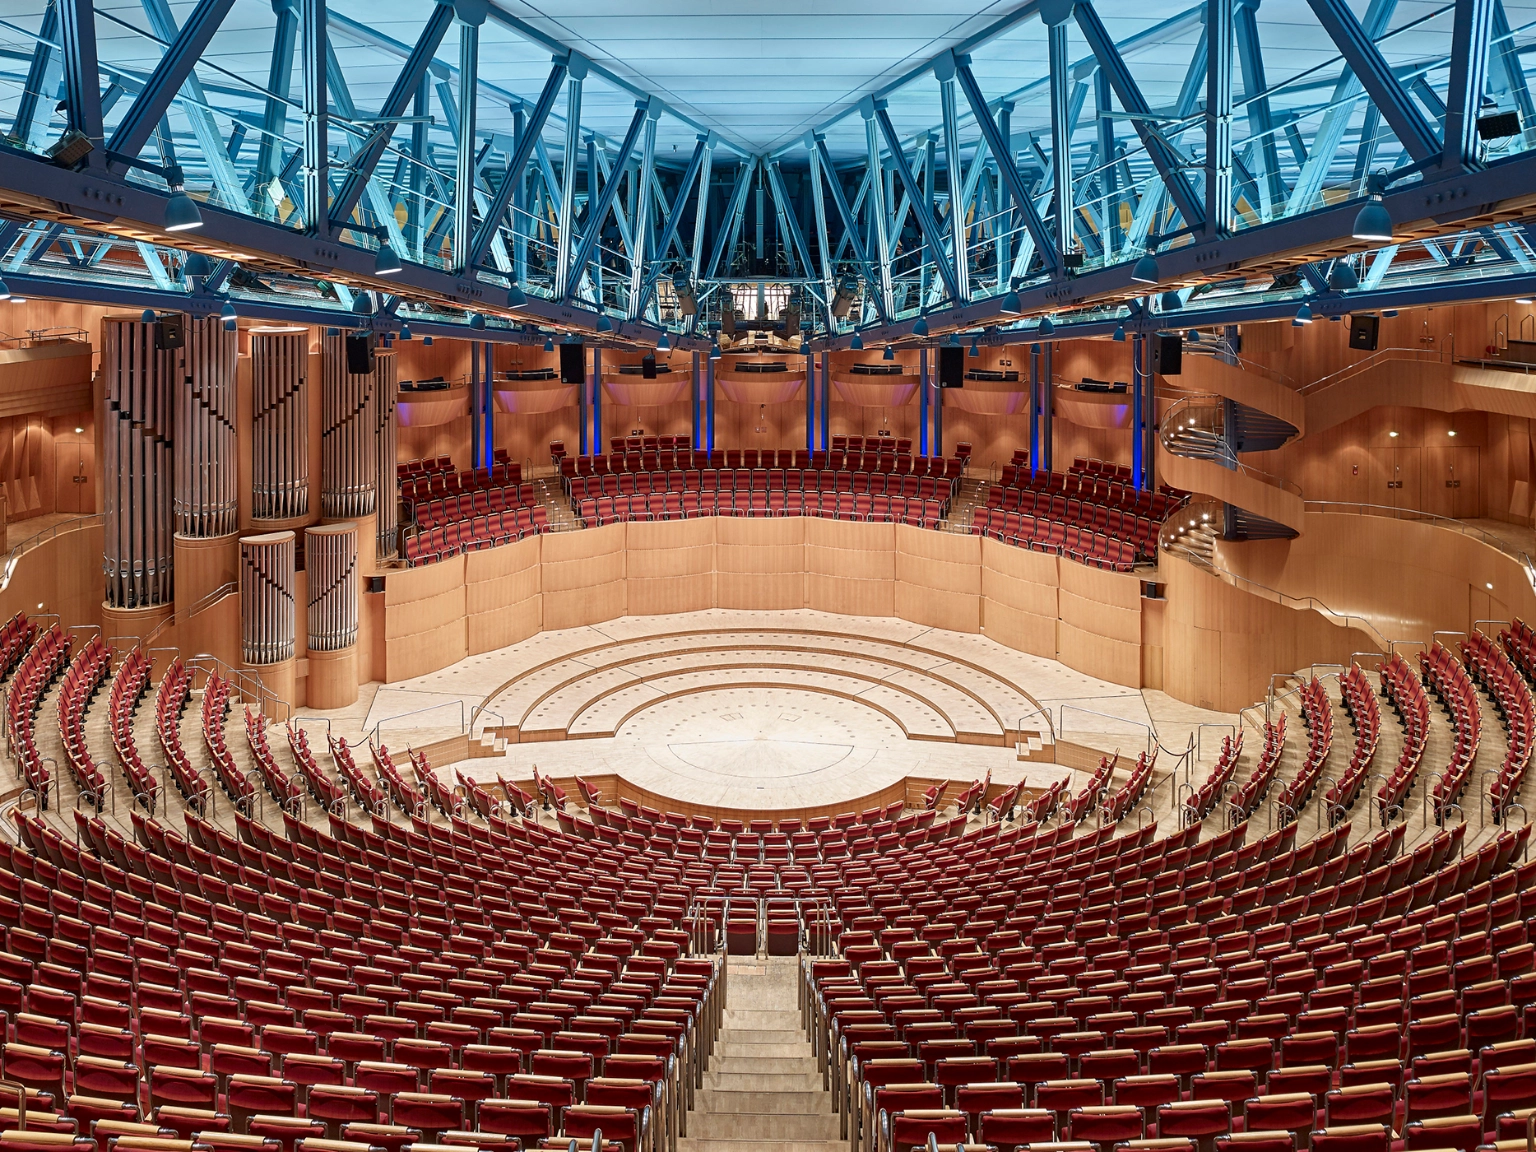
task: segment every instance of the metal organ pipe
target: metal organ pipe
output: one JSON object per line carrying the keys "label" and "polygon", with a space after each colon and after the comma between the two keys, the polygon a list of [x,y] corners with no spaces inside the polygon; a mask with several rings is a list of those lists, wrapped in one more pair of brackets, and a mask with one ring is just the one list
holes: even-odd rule
{"label": "metal organ pipe", "polygon": [[174,383],[180,353],[155,350],[155,325],[128,318],[104,318],[101,369],[104,387],[104,568],[106,601],[113,608],[139,608],[171,603],[173,596],[173,538],[172,479],[175,471],[172,434]]}
{"label": "metal organ pipe", "polygon": [[338,651],[356,644],[358,632],[357,526],[347,522],[307,528],[305,546],[308,581],[308,646],[311,651]]}
{"label": "metal organ pipe", "polygon": [[309,515],[308,331],[303,329],[289,333],[251,333],[253,412],[252,481],[252,517],[258,520],[285,520]]}
{"label": "metal organ pipe", "polygon": [[378,372],[384,357],[375,357],[375,371],[355,375],[347,370],[346,336],[323,337],[324,387],[322,405],[322,454],[321,515],[327,519],[355,519],[372,515],[376,509],[376,486],[378,474],[375,404]]}
{"label": "metal organ pipe", "polygon": [[179,362],[179,379],[173,386],[176,399],[176,441],[173,506],[177,533],[185,537],[210,538],[232,535],[238,528],[235,415],[237,332],[226,330],[218,317],[187,319],[185,347],[172,354]]}
{"label": "metal organ pipe", "polygon": [[377,556],[384,557],[395,555],[398,549],[399,515],[398,482],[396,476],[397,437],[395,416],[398,393],[397,362],[393,355],[377,357],[375,377],[376,451],[378,470],[376,481],[378,515]]}
{"label": "metal organ pipe", "polygon": [[242,660],[249,665],[277,664],[295,656],[295,533],[290,530],[241,539],[240,586],[242,630]]}

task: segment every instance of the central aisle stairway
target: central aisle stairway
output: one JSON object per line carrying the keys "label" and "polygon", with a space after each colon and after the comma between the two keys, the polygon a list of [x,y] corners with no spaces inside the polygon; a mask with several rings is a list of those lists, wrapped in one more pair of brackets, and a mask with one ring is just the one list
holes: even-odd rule
{"label": "central aisle stairway", "polygon": [[798,958],[794,957],[729,957],[728,994],[722,1027],[710,1066],[687,1121],[687,1136],[679,1141],[679,1152],[750,1152],[771,1147],[778,1152],[831,1152],[847,1144],[839,1139],[831,1092],[824,1090],[814,1054],[802,1028],[797,1003]]}

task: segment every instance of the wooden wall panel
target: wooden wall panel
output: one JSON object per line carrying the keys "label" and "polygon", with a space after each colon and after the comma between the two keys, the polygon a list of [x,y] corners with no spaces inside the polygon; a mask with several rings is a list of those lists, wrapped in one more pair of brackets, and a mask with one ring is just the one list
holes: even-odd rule
{"label": "wooden wall panel", "polygon": [[799,517],[764,520],[726,517],[716,519],[715,590],[716,607],[757,610],[792,610],[806,607],[805,550],[806,525],[812,521]]}
{"label": "wooden wall panel", "polygon": [[942,533],[906,525],[895,526],[895,567],[894,614],[904,619],[930,626],[971,633],[979,632],[981,625],[981,545],[984,537],[951,533]]}
{"label": "wooden wall panel", "polygon": [[468,656],[465,585],[466,557],[461,555],[424,567],[389,571],[385,579],[385,681],[394,682],[447,666]]}
{"label": "wooden wall panel", "polygon": [[1086,674],[1127,686],[1139,686],[1141,682],[1141,646],[1139,636],[1134,642],[1116,639],[1068,622],[1064,617],[1059,621],[1057,629],[1057,658],[1069,667]]}
{"label": "wooden wall panel", "polygon": [[[102,569],[103,527],[97,525],[63,533],[22,554],[4,591],[0,593],[0,620],[8,619],[17,612],[58,614],[65,624],[101,624],[104,592],[104,578]],[[19,543],[26,533],[15,532],[12,543]]]}
{"label": "wooden wall panel", "polygon": [[544,629],[550,630],[587,625],[619,617],[627,613],[626,576],[626,524],[620,523],[582,531],[547,534],[543,540],[543,599]]}
{"label": "wooden wall panel", "polygon": [[987,538],[981,538],[981,595],[982,629],[989,637],[1011,648],[1054,659],[1056,654],[1059,588],[1058,557],[1015,547]]}
{"label": "wooden wall panel", "polygon": [[894,616],[895,550],[895,528],[893,524],[861,523],[805,518],[806,606],[818,610],[851,615]]}
{"label": "wooden wall panel", "polygon": [[490,651],[516,643],[538,633],[543,627],[541,546],[544,537],[534,536],[503,547],[468,553],[466,557],[466,582],[467,646],[470,654]]}
{"label": "wooden wall panel", "polygon": [[706,610],[714,606],[715,518],[700,518],[691,520],[630,523],[627,528],[627,579],[628,613],[634,616]]}

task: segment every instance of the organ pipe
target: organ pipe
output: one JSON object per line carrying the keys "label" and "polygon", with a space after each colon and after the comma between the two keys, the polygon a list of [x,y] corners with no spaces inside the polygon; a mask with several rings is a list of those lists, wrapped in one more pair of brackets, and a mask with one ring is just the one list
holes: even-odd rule
{"label": "organ pipe", "polygon": [[309,428],[307,382],[308,362],[308,331],[303,329],[292,332],[251,333],[253,412],[252,480],[252,517],[259,520],[284,520],[309,515]]}
{"label": "organ pipe", "polygon": [[397,365],[394,355],[379,356],[377,363],[375,402],[378,475],[376,481],[378,497],[378,520],[377,555],[383,557],[395,555],[398,548],[399,516],[398,486],[396,476],[397,439],[395,414],[398,394]]}
{"label": "organ pipe", "polygon": [[356,374],[347,371],[346,336],[338,335],[323,338],[324,388],[322,404],[322,479],[321,490],[322,516],[327,519],[357,519],[375,513],[378,474],[377,451],[378,442],[375,408],[380,367],[387,358],[376,357],[374,371]]}
{"label": "organ pipe", "polygon": [[241,539],[240,588],[242,628],[242,659],[248,665],[278,664],[295,656],[295,534],[291,530]]}
{"label": "organ pipe", "polygon": [[357,642],[358,621],[357,528],[355,524],[337,523],[306,529],[306,568],[308,575],[308,646],[311,651],[336,651],[350,647]]}
{"label": "organ pipe", "polygon": [[172,504],[173,460],[173,386],[180,354],[155,350],[155,325],[128,318],[104,318],[101,369],[104,391],[104,566],[106,602],[113,608],[138,608],[171,603],[173,596],[173,539],[175,530]]}
{"label": "organ pipe", "polygon": [[235,415],[237,332],[226,330],[218,317],[185,322],[186,343],[174,356],[179,359],[179,379],[173,386],[176,402],[176,441],[173,505],[177,533],[186,537],[211,538],[232,535],[238,528]]}

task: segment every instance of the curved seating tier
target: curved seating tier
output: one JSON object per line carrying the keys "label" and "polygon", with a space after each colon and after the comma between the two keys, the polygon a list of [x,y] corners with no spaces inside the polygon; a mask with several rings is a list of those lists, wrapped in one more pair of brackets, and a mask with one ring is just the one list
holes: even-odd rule
{"label": "curved seating tier", "polygon": [[1429,729],[1429,702],[1423,685],[1400,654],[1394,653],[1380,668],[1383,694],[1395,708],[1403,734],[1403,745],[1397,762],[1390,774],[1375,794],[1384,825],[1390,822],[1395,811],[1400,811],[1404,801],[1416,780]]}
{"label": "curved seating tier", "polygon": [[134,716],[138,705],[148,691],[152,668],[151,662],[142,649],[135,646],[120,662],[109,689],[108,712],[108,730],[118,765],[123,772],[135,800],[153,814],[157,809],[159,797],[159,783],[145,764],[139,751],[134,731]]}
{"label": "curved seating tier", "polygon": [[204,811],[209,800],[211,785],[195,769],[183,745],[180,730],[181,717],[191,696],[192,684],[191,670],[178,658],[169,666],[156,691],[155,704],[155,726],[173,782],[187,804],[196,811]]}
{"label": "curved seating tier", "polygon": [[20,661],[11,682],[6,702],[10,751],[17,761],[26,786],[38,794],[40,807],[48,807],[53,780],[52,772],[38,748],[36,732],[36,717],[44,695],[69,662],[72,640],[56,622],[37,635]]}
{"label": "curved seating tier", "polygon": [[107,784],[106,777],[92,759],[85,732],[85,714],[92,700],[111,671],[111,653],[98,633],[84,644],[64,674],[58,704],[59,731],[66,766],[78,790],[96,797],[97,807],[104,803],[103,790]]}

